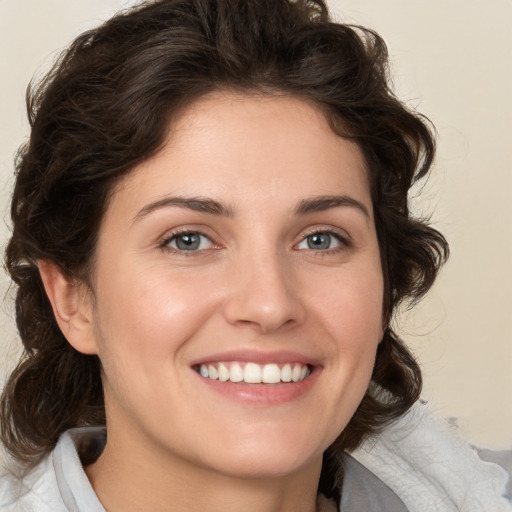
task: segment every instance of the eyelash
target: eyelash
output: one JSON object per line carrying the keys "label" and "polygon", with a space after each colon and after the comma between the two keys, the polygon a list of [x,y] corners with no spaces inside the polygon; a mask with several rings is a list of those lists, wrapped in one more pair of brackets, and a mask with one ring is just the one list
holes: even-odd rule
{"label": "eyelash", "polygon": [[212,241],[210,236],[203,232],[199,230],[186,229],[182,229],[174,232],[168,236],[163,239],[159,245],[162,250],[175,254],[186,256],[193,256],[205,249],[199,250],[188,250],[170,247],[170,243],[177,239],[186,235],[193,235],[207,238],[211,243],[214,249],[216,244]]}
{"label": "eyelash", "polygon": [[305,234],[299,243],[302,243],[312,236],[321,234],[322,235],[327,235],[335,239],[339,244],[338,246],[333,248],[320,250],[310,249],[317,256],[321,257],[330,255],[345,251],[352,247],[352,243],[348,236],[344,236],[339,233],[338,232],[328,228],[323,229],[321,228],[317,228]]}
{"label": "eyelash", "polygon": [[[335,239],[339,244],[337,247],[325,249],[307,249],[313,252],[318,256],[325,256],[344,251],[352,247],[352,243],[348,237],[344,236],[337,232],[330,229],[316,229],[305,234],[299,243],[294,246],[296,246],[304,242],[309,238],[315,235],[327,235]],[[160,242],[159,247],[163,250],[176,254],[179,254],[185,256],[193,256],[207,249],[191,250],[182,249],[170,247],[169,244],[171,243],[181,236],[190,235],[205,237],[210,241],[213,247],[211,248],[216,248],[216,245],[209,235],[199,230],[183,229],[184,230],[179,230],[166,237]]]}

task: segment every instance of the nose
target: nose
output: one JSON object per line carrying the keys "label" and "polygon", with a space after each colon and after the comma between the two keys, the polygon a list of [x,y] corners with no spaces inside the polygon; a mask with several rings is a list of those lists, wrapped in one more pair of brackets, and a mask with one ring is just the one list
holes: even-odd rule
{"label": "nose", "polygon": [[228,322],[234,325],[254,328],[263,333],[272,333],[284,328],[303,323],[305,316],[305,309],[300,296],[298,284],[291,265],[276,254],[264,254],[260,253],[242,258],[236,269],[230,273],[228,298],[225,304],[224,313]]}

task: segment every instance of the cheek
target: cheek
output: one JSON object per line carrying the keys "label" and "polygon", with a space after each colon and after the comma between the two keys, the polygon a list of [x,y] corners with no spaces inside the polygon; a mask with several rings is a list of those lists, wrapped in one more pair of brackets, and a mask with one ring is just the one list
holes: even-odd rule
{"label": "cheek", "polygon": [[383,281],[380,267],[372,267],[360,272],[340,272],[325,280],[322,289],[311,287],[308,293],[310,309],[314,310],[321,317],[332,333],[337,333],[351,346],[360,346],[382,337],[383,321]]}
{"label": "cheek", "polygon": [[150,375],[161,365],[169,364],[180,356],[180,349],[195,333],[212,313],[215,299],[212,295],[204,293],[204,282],[167,272],[159,268],[139,273],[127,273],[125,277],[112,272],[109,279],[104,278],[101,282],[109,284],[98,290],[95,311],[95,325],[98,339],[99,355],[106,370],[106,365],[123,372],[136,368],[138,373]]}
{"label": "cheek", "polygon": [[[315,325],[323,327],[328,333],[317,332],[318,335],[330,340],[330,354],[327,370],[332,379],[331,387],[332,397],[332,416],[338,419],[333,423],[337,426],[332,433],[337,436],[347,423],[362,399],[369,383],[374,366],[377,347],[383,336],[383,318],[382,314],[383,292],[383,280],[379,265],[364,266],[359,272],[341,272],[334,278],[329,281],[325,280],[324,293],[311,291],[311,307],[319,319]],[[345,404],[341,408],[338,404]]]}
{"label": "cheek", "polygon": [[[111,414],[122,409],[137,417],[162,411],[161,394],[154,390],[181,389],[180,376],[175,373],[183,354],[182,348],[204,323],[212,309],[204,290],[198,290],[195,281],[168,276],[161,270],[154,269],[150,272],[126,274],[126,278],[121,279],[114,270],[108,279],[104,278],[101,282],[109,284],[98,290],[95,311],[95,324],[99,358],[102,364],[105,394]],[[168,400],[172,398],[162,391]]]}

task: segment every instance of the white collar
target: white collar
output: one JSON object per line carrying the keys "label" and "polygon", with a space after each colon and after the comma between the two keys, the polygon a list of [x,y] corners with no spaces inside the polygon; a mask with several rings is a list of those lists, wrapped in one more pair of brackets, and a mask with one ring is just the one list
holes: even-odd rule
{"label": "white collar", "polygon": [[378,436],[367,441],[351,455],[371,471],[391,488],[403,501],[410,512],[512,512],[511,498],[506,496],[507,473],[498,465],[482,461],[475,450],[459,437],[447,423],[434,418],[426,404],[417,404],[404,416],[388,427]]}

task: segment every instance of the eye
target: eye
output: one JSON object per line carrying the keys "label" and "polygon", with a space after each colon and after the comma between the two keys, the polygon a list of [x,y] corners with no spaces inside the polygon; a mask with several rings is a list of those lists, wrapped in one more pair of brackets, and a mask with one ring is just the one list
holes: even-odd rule
{"label": "eye", "polygon": [[213,247],[213,243],[208,236],[198,232],[183,232],[174,235],[166,240],[163,245],[165,247],[180,251],[195,251],[208,249]]}
{"label": "eye", "polygon": [[318,251],[322,251],[335,249],[346,243],[342,237],[336,233],[325,231],[319,231],[310,234],[303,239],[297,246],[298,249],[306,249]]}

